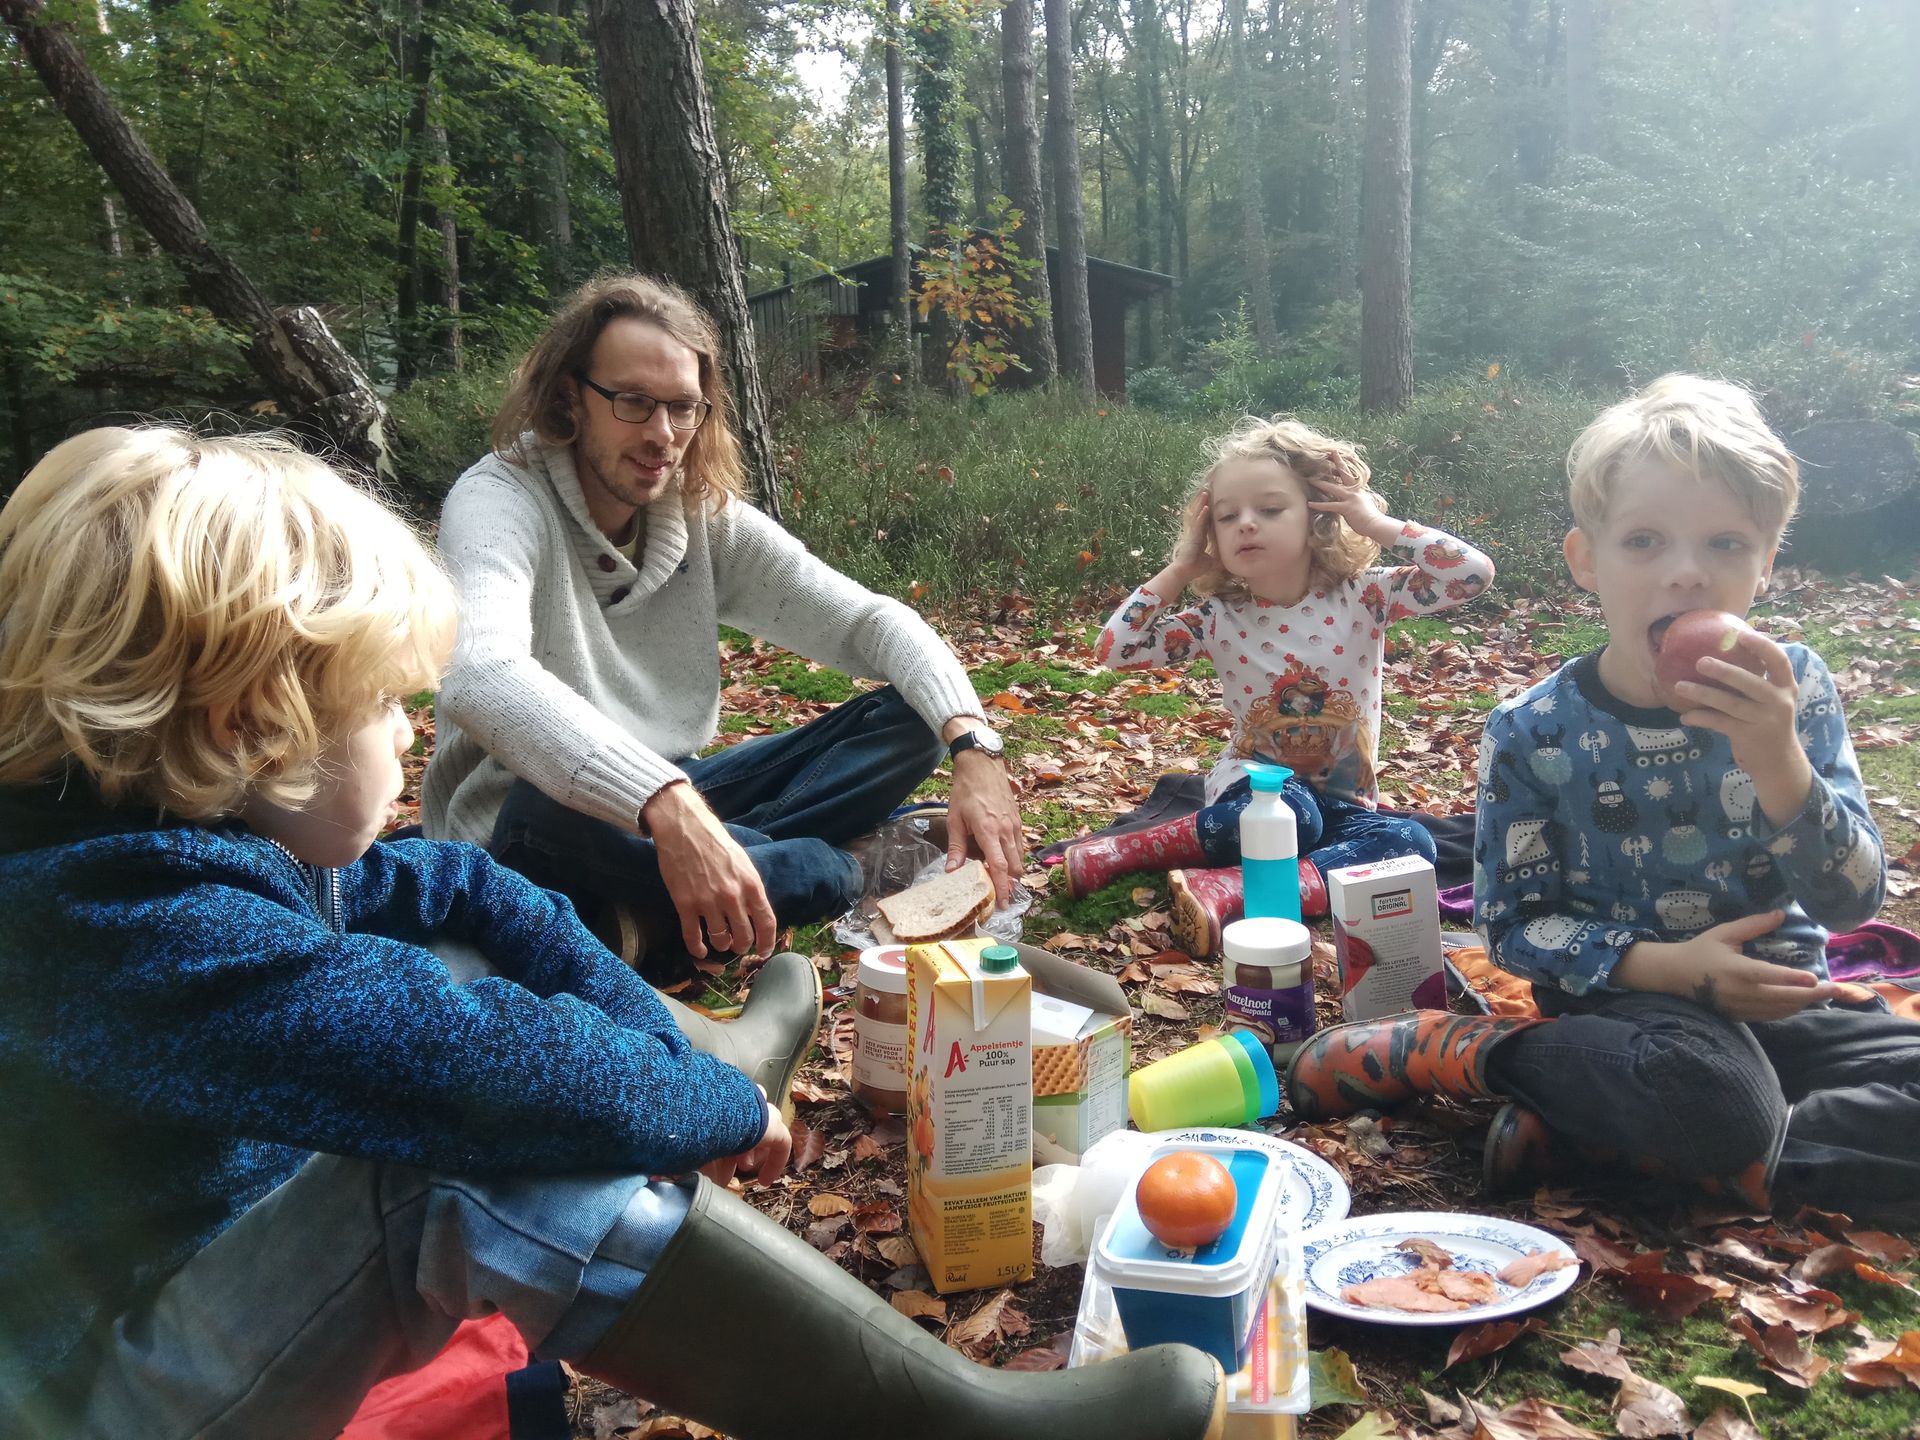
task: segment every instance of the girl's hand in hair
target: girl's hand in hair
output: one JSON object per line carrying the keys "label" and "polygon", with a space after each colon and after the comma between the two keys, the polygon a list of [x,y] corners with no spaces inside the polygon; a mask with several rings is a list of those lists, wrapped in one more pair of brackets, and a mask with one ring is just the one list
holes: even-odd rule
{"label": "girl's hand in hair", "polygon": [[1384,546],[1391,544],[1402,528],[1402,522],[1386,515],[1379,499],[1361,480],[1340,469],[1327,474],[1310,477],[1308,482],[1317,498],[1309,497],[1308,507],[1317,514],[1330,514],[1345,522],[1355,532]]}

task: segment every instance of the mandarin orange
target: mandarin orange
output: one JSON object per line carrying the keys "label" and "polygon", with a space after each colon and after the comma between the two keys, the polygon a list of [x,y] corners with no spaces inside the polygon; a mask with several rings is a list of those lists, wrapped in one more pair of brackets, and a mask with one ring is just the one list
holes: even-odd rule
{"label": "mandarin orange", "polygon": [[1158,1241],[1174,1249],[1198,1248],[1218,1238],[1231,1225],[1237,1206],[1237,1188],[1227,1168],[1211,1155],[1196,1151],[1176,1151],[1153,1162],[1142,1174],[1136,1186],[1136,1204],[1144,1226]]}

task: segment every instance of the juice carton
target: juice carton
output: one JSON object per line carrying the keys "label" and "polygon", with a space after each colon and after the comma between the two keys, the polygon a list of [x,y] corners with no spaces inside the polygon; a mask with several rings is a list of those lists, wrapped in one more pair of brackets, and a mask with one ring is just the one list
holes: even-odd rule
{"label": "juice carton", "polygon": [[912,1237],[937,1292],[948,1293],[1021,1281],[1032,1275],[1032,1098],[1031,981],[1012,947],[976,939],[913,945],[908,950],[908,1016],[913,1045],[908,1074],[908,1214]]}
{"label": "juice carton", "polygon": [[1340,972],[1344,1018],[1348,1021],[1364,1020],[1417,1008],[1446,1008],[1435,876],[1431,862],[1416,856],[1349,866],[1327,872],[1326,878]]}
{"label": "juice carton", "polygon": [[1021,966],[1032,978],[1033,1142],[1035,1163],[1078,1163],[1083,1153],[1106,1134],[1125,1129],[1128,1123],[1128,1074],[1130,1067],[1131,1012],[1126,994],[1113,976],[1084,967],[1050,952],[1025,945],[1017,945]]}

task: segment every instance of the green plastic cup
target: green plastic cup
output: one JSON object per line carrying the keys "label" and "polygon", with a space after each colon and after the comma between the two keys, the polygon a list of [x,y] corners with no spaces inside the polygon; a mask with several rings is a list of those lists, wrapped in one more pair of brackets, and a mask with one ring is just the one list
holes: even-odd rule
{"label": "green plastic cup", "polygon": [[1252,1059],[1243,1046],[1233,1041],[1230,1035],[1216,1035],[1204,1043],[1222,1045],[1234,1062],[1244,1096],[1244,1112],[1236,1123],[1247,1126],[1254,1126],[1259,1119],[1260,1089],[1257,1074]]}
{"label": "green plastic cup", "polygon": [[[1258,1093],[1250,1062],[1242,1055],[1238,1064],[1232,1051],[1215,1037],[1156,1061],[1134,1072],[1129,1079],[1129,1105],[1131,1121],[1143,1132],[1213,1125],[1235,1126],[1245,1123],[1255,1107],[1248,1095]],[[1242,1079],[1240,1064],[1247,1064],[1248,1078]]]}

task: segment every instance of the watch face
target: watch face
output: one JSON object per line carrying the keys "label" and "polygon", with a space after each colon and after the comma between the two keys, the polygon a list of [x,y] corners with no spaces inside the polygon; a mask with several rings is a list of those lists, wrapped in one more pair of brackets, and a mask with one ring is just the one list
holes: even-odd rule
{"label": "watch face", "polygon": [[990,755],[998,756],[1004,753],[1004,744],[997,732],[987,728],[977,728],[964,732],[955,738],[950,747],[950,754],[957,754],[968,749],[977,748]]}

